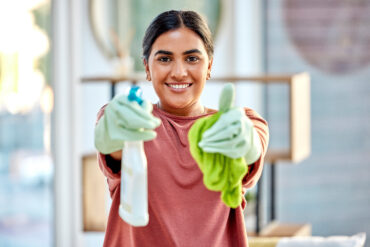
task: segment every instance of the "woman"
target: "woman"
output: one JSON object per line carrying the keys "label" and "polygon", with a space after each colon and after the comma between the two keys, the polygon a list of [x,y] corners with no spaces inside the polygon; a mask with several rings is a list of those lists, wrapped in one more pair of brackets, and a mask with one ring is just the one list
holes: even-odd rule
{"label": "woman", "polygon": [[[188,131],[197,119],[214,114],[216,110],[209,109],[203,106],[199,100],[207,79],[209,79],[213,60],[213,45],[210,31],[206,23],[197,13],[190,11],[169,11],[161,14],[155,18],[147,29],[143,42],[143,60],[148,80],[152,82],[154,88],[159,98],[159,102],[153,106],[145,100],[142,106],[128,101],[125,96],[117,96],[98,113],[98,121],[95,131],[95,145],[99,153],[99,165],[107,179],[112,200],[105,237],[104,246],[223,246],[247,246],[247,241],[243,215],[245,201],[235,209],[228,208],[220,199],[220,193],[208,190],[204,186],[201,171],[189,152]],[[120,171],[122,143],[131,140],[145,140],[144,147],[148,163],[148,190],[149,224],[144,227],[133,227],[125,223],[117,214],[120,201]],[[254,186],[261,174],[268,141],[268,132],[267,123],[253,110],[245,108],[242,115],[234,114],[233,122],[238,123],[242,130],[233,135],[230,140],[236,136],[243,137],[257,132],[255,141],[244,146],[240,156],[259,150],[258,157],[250,164],[248,173],[242,181],[245,189]],[[218,151],[227,156],[233,157],[226,146]],[[207,143],[202,146],[204,151],[217,152]],[[243,125],[249,121],[252,125]]]}

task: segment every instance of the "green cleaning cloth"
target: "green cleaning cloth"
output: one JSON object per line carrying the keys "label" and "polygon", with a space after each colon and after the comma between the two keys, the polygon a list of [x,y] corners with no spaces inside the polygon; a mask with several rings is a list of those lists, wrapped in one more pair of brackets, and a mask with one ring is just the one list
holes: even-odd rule
{"label": "green cleaning cloth", "polygon": [[[190,147],[190,151],[203,174],[203,180],[207,189],[214,191],[220,191],[222,201],[228,206],[232,208],[238,207],[242,201],[242,180],[248,170],[248,167],[244,157],[245,153],[240,155],[238,158],[232,158],[221,153],[217,152],[205,152],[198,144],[202,141],[203,133],[212,127],[219,120],[222,115],[227,113],[231,109],[237,109],[232,107],[235,94],[234,86],[230,83],[229,83],[223,88],[219,102],[219,112],[211,116],[198,119],[193,125],[190,130],[188,136]],[[233,130],[228,130],[224,128],[227,131],[236,132]]]}

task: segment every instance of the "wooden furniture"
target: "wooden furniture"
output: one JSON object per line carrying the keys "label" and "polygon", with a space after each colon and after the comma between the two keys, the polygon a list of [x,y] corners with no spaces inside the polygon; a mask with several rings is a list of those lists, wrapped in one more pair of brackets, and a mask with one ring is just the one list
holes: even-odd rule
{"label": "wooden furniture", "polygon": [[311,236],[312,234],[312,226],[309,224],[292,224],[282,223],[275,221],[273,222],[272,222],[262,230],[261,231],[258,236],[261,237],[282,237],[301,236]]}
{"label": "wooden furniture", "polygon": [[[287,84],[289,92],[289,138],[290,142],[288,148],[276,149],[269,149],[265,158],[265,162],[272,164],[273,173],[271,178],[274,178],[274,163],[281,161],[286,161],[294,163],[298,163],[308,157],[311,151],[310,112],[310,76],[306,73],[298,73],[300,74],[284,75],[243,76],[222,77],[212,78],[209,82],[249,82],[265,84],[265,85],[274,83]],[[97,186],[103,187],[101,178],[102,174],[95,171],[99,169],[96,160],[93,162],[93,156],[82,156],[83,166],[83,191],[84,231],[97,230],[105,230],[106,214],[105,207],[106,203],[100,191],[97,195]],[[115,96],[115,84],[122,82],[126,82],[134,84],[138,82],[145,81],[145,76],[140,74],[136,74],[125,77],[112,77],[108,76],[86,77],[82,78],[82,83],[102,83],[104,82],[112,84],[111,96]],[[275,202],[275,190],[274,181],[272,181],[271,192],[272,190],[271,202],[273,209]],[[93,201],[89,201],[91,197],[100,198]],[[94,168],[88,167],[93,165]],[[275,219],[272,216],[271,220]]]}
{"label": "wooden furniture", "polygon": [[100,170],[97,161],[97,154],[91,154],[89,155],[85,155],[82,159],[82,201],[83,205],[82,209],[83,221],[83,231],[104,231],[106,226],[107,214],[106,200],[107,196],[107,184],[106,180],[104,176]]}
{"label": "wooden furniture", "polygon": [[289,224],[273,221],[264,228],[261,231],[258,235],[252,233],[248,233],[248,242],[250,247],[276,247],[281,238],[288,237],[308,237],[312,235],[312,226],[309,224]]}

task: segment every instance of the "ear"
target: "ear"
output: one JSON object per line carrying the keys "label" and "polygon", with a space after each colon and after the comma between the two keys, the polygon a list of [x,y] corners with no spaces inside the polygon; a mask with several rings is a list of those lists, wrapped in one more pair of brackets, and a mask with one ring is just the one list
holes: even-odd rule
{"label": "ear", "polygon": [[209,61],[207,71],[207,80],[211,78],[210,77],[213,61],[213,56]]}
{"label": "ear", "polygon": [[143,63],[145,67],[146,76],[146,80],[151,81],[150,71],[149,68],[148,62],[144,57],[143,62]]}

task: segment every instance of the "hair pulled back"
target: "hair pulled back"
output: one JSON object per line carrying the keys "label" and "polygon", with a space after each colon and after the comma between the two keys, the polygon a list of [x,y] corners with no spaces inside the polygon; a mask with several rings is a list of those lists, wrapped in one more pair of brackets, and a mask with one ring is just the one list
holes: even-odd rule
{"label": "hair pulled back", "polygon": [[162,34],[169,31],[184,27],[188,28],[197,34],[201,38],[203,42],[209,58],[212,58],[214,50],[213,44],[212,35],[208,26],[206,22],[197,12],[191,11],[183,11],[171,10],[162,13],[155,17],[147,29],[144,36],[142,45],[143,51],[143,57],[148,61],[152,46],[156,39]]}

